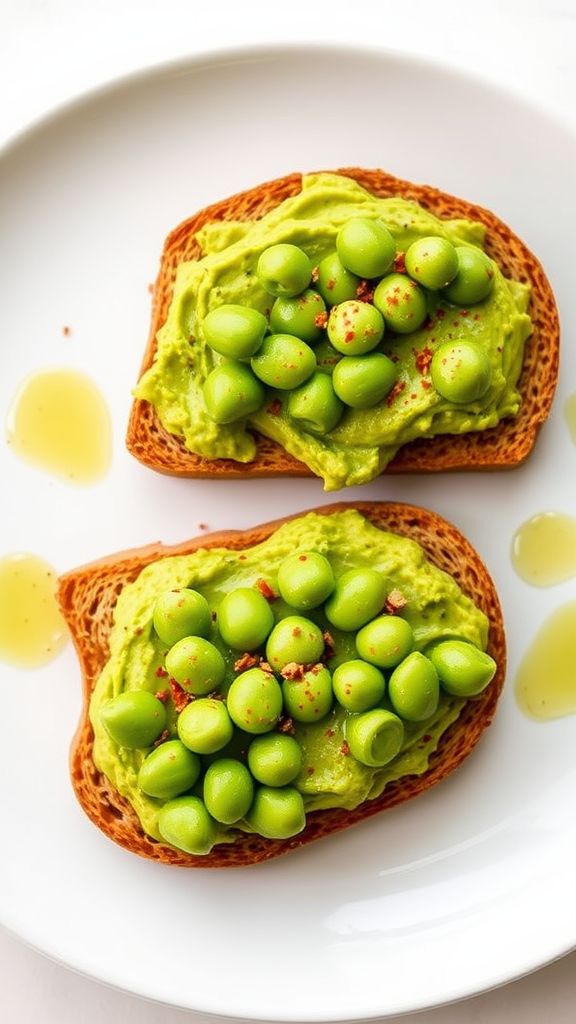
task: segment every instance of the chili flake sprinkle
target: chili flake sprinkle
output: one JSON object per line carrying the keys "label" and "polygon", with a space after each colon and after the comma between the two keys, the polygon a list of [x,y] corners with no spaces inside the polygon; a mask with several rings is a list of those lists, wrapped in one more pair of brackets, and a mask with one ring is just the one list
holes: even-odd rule
{"label": "chili flake sprinkle", "polygon": [[173,703],[176,710],[179,713],[192,702],[192,695],[188,693],[178,684],[176,680],[171,677],[169,680],[169,685]]}
{"label": "chili flake sprinkle", "polygon": [[405,382],[400,380],[395,383],[386,400],[386,404],[389,408],[391,406],[398,395],[402,393],[406,386]]}
{"label": "chili flake sprinkle", "polygon": [[155,671],[155,676],[158,678],[163,678],[168,676],[168,672],[162,666],[158,666]]}
{"label": "chili flake sprinkle", "polygon": [[277,595],[266,580],[260,577],[256,582],[256,586],[259,591],[268,601],[273,601],[277,599]]}
{"label": "chili flake sprinkle", "polygon": [[340,751],[342,755],[347,756],[350,754],[350,750],[348,742],[344,740],[340,748]]}
{"label": "chili flake sprinkle", "polygon": [[407,604],[407,599],[400,590],[395,588],[388,595],[385,602],[385,611],[389,614],[393,615],[403,609]]}
{"label": "chili flake sprinkle", "polygon": [[395,272],[400,273],[406,273],[405,260],[405,252],[400,251],[395,254],[394,260],[394,268]]}
{"label": "chili flake sprinkle", "polygon": [[314,320],[314,325],[322,329],[326,328],[328,320],[328,315],[325,311],[319,313],[315,315]]}
{"label": "chili flake sprinkle", "polygon": [[282,408],[282,404],[279,398],[275,398],[272,402],[267,408],[267,412],[272,415],[277,416],[281,413]]}
{"label": "chili flake sprinkle", "polygon": [[427,346],[418,352],[415,352],[415,366],[422,375],[427,375],[429,372],[430,366],[433,356],[432,350]]}

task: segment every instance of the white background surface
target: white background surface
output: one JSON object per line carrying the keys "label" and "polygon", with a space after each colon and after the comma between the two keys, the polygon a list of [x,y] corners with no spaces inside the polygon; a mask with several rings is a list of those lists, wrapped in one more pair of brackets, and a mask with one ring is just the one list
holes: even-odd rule
{"label": "white background surface", "polygon": [[[139,0],[100,0],[95,4],[62,0],[2,0],[0,35],[0,140],[7,137],[67,97],[137,67],[224,45],[287,40],[367,42],[427,56],[476,73],[511,88],[576,125],[576,68],[573,57],[576,38],[576,5],[569,0],[553,3],[484,0],[482,5],[453,2],[371,3],[366,2],[265,4],[215,2],[207,13],[191,0]],[[4,933],[0,937],[0,1012],[4,1020],[18,1024],[30,1021],[64,1024],[81,1019],[88,1024],[104,1021],[177,1024],[191,1015],[156,1007],[79,978],[22,947]],[[575,954],[525,980],[457,1006],[403,1019],[424,1024],[470,1024],[483,1021],[531,1024],[573,1022],[576,1008]]]}

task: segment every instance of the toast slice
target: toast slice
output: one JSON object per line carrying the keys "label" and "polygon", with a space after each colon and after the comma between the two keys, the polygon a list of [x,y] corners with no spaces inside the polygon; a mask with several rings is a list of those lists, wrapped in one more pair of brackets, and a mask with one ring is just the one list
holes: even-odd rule
{"label": "toast slice", "polygon": [[[385,472],[431,472],[479,469],[509,469],[522,463],[532,451],[539,430],[549,414],[557,380],[559,353],[559,322],[554,296],[542,266],[520,239],[490,211],[426,185],[418,185],[397,178],[381,170],[343,168],[335,172],[353,179],[377,197],[400,196],[417,202],[440,218],[468,218],[481,222],[486,228],[486,252],[497,261],[506,276],[531,285],[530,315],[535,329],[526,344],[522,373],[518,385],[522,400],[519,412],[513,419],[502,420],[498,426],[479,432],[419,439],[403,446],[386,468]],[[127,448],[140,462],[160,472],[186,477],[237,478],[280,476],[313,476],[313,472],[272,440],[258,435],[256,459],[247,464],[228,459],[208,460],[188,450],[182,440],[164,429],[152,404],[137,398],[132,405],[126,437]],[[202,255],[194,235],[208,222],[259,218],[286,199],[300,192],[302,176],[296,173],[258,186],[206,208],[181,224],[167,237],[154,290],[150,333],[139,376],[152,366],[156,350],[156,334],[166,319],[171,300],[177,265]]]}
{"label": "toast slice", "polygon": [[463,591],[484,613],[490,622],[488,650],[499,666],[493,681],[479,697],[466,702],[458,719],[445,731],[424,775],[407,776],[388,784],[380,796],[351,810],[335,809],[309,812],[304,832],[283,842],[243,833],[235,843],[216,846],[208,856],[197,857],[184,854],[146,835],[133,808],[95,767],[92,757],[93,734],[87,711],[94,686],[108,658],[110,633],[117,596],[125,585],[133,581],[147,564],[164,557],[191,553],[201,548],[225,547],[236,550],[250,547],[263,541],[292,516],[241,531],[226,531],[204,535],[170,548],[158,543],[116,554],[61,576],[59,587],[59,601],[73,638],[82,669],[84,704],[79,726],[71,747],[71,778],[76,795],[87,816],[111,839],[134,853],[163,863],[191,867],[227,867],[252,864],[272,858],[347,827],[420,794],[451,773],[467,757],[492,721],[505,676],[506,650],[502,614],[496,590],[488,572],[475,550],[455,527],[431,511],[405,504],[360,502],[326,505],[310,511],[325,515],[353,507],[377,527],[420,543],[430,561],[453,577]]}

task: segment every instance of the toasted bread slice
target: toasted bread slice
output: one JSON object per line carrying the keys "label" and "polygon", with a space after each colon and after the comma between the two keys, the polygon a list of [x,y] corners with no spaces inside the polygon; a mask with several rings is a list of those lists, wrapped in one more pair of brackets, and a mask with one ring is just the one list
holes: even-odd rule
{"label": "toasted bread slice", "polygon": [[163,557],[191,553],[201,548],[225,547],[236,550],[250,547],[267,539],[287,518],[244,530],[212,533],[169,548],[159,544],[120,553],[64,575],[59,584],[59,602],[68,623],[81,664],[84,686],[84,705],[79,727],[71,747],[71,775],[75,792],[86,814],[103,832],[126,849],[159,862],[190,867],[224,867],[250,864],[273,858],[315,840],[348,827],[365,818],[417,796],[452,772],[471,751],[493,718],[505,677],[506,651],[502,614],[497,594],[487,569],[472,546],[455,527],[431,511],[405,504],[360,502],[328,505],[312,510],[323,515],[353,507],[379,528],[417,541],[433,564],[451,575],[469,598],[487,615],[490,625],[488,651],[499,666],[493,680],[480,697],[467,701],[458,719],[445,731],[424,775],[408,776],[387,785],[381,796],[350,811],[338,809],[309,812],[304,832],[283,842],[243,833],[235,843],[217,845],[207,857],[188,856],[145,835],[133,808],[96,768],[92,758],[93,734],[88,715],[89,700],[98,677],[107,660],[115,604],[122,587],[134,580],[145,566]]}
{"label": "toasted bread slice", "polygon": [[[539,429],[549,414],[557,380],[559,352],[559,320],[553,293],[541,264],[518,237],[490,211],[431,187],[407,182],[380,170],[344,168],[335,172],[353,179],[377,197],[399,196],[416,201],[440,218],[468,218],[482,223],[486,229],[486,252],[495,259],[506,276],[531,285],[530,313],[535,330],[526,344],[522,373],[518,386],[522,400],[518,415],[489,430],[457,435],[438,435],[431,439],[419,439],[403,446],[386,468],[385,472],[433,472],[453,470],[514,468],[525,460],[534,446]],[[182,439],[164,430],[153,405],[137,398],[132,405],[126,440],[129,451],[146,466],[169,474],[192,477],[235,478],[314,475],[309,469],[272,440],[258,435],[256,459],[247,464],[228,459],[208,460],[188,450]],[[302,174],[294,174],[258,186],[206,208],[178,226],[167,238],[154,290],[150,333],[140,375],[152,365],[156,350],[156,334],[166,319],[171,300],[177,265],[202,255],[194,236],[207,222],[256,219],[301,190]]]}

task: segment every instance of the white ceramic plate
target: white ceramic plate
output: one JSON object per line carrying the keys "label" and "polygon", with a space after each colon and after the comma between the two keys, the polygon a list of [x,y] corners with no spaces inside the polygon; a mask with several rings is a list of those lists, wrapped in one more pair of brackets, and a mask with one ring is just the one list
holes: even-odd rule
{"label": "white ceramic plate", "polygon": [[[2,667],[0,921],[35,947],[80,971],[143,996],[218,1015],[307,1021],[378,1017],[438,1004],[499,984],[558,956],[576,944],[574,718],[540,726],[523,719],[515,704],[512,683],[519,657],[548,611],[576,593],[576,581],[542,593],[519,582],[508,561],[512,533],[525,518],[543,509],[574,510],[576,453],[562,419],[562,402],[576,379],[573,327],[567,320],[559,396],[529,464],[514,473],[382,479],[342,497],[403,499],[427,505],[453,520],[475,544],[495,576],[505,609],[510,649],[510,674],[497,720],[471,760],[432,793],[345,833],[262,867],[205,873],[164,868],[122,852],[91,826],[76,803],[67,777],[67,751],[80,709],[79,671],[71,648],[47,669],[28,674]],[[130,459],[122,446],[131,393],[147,332],[150,283],[166,231],[196,209],[240,189],[291,171],[346,165],[381,166],[413,180],[427,181],[493,209],[523,237],[545,264],[567,318],[573,308],[576,225],[574,194],[575,141],[559,125],[505,93],[435,66],[381,53],[303,48],[227,54],[140,75],[72,105],[24,135],[5,153],[1,165],[3,310],[0,352],[0,410],[6,410],[20,379],[37,367],[66,365],[89,372],[109,399],[115,434],[114,466],[105,481],[93,488],[73,489],[22,463],[1,445],[3,551],[35,550],[62,571],[103,554],[158,538],[170,543],[194,535],[200,521],[213,528],[240,527],[319,504],[326,499],[317,481],[193,482],[160,477]]]}

